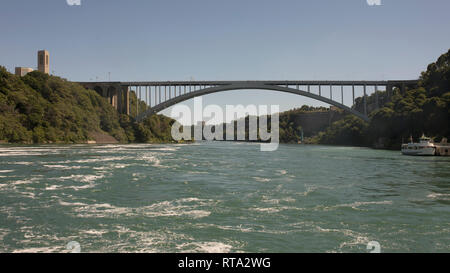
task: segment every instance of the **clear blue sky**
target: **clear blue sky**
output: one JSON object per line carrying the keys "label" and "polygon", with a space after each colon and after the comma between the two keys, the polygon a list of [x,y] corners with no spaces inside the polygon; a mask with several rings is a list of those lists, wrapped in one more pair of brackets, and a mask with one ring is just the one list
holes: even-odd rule
{"label": "clear blue sky", "polygon": [[[361,80],[413,79],[441,54],[450,49],[450,0],[382,0],[382,6],[369,6],[365,0],[164,0],[157,1],[145,0],[81,0],[81,6],[68,6],[65,0],[2,0],[0,7],[0,64],[12,71],[15,66],[36,66],[36,50],[47,49],[51,55],[51,69],[55,74],[73,81],[108,80],[108,71],[113,81],[182,80],[252,80]],[[265,91],[234,91],[204,96],[204,104],[279,104],[282,111],[306,104],[313,105],[323,105],[318,102],[298,96]]]}

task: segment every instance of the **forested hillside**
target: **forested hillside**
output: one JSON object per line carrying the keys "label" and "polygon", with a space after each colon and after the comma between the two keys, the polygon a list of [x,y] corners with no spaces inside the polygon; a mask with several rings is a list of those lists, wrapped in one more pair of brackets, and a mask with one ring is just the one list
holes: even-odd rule
{"label": "forested hillside", "polygon": [[173,120],[160,115],[155,115],[138,124],[134,123],[128,115],[121,115],[109,104],[107,100],[92,90],[87,90],[78,84],[54,76],[50,76],[36,71],[30,73],[23,77],[16,76],[8,72],[4,67],[0,67],[0,141],[8,143],[84,143],[90,140],[95,140],[100,136],[109,136],[112,140],[124,143],[131,142],[166,142],[171,141],[170,130]]}
{"label": "forested hillside", "polygon": [[[361,145],[372,146],[380,148],[399,149],[402,141],[409,140],[410,136],[417,138],[423,134],[432,137],[438,142],[443,137],[450,137],[450,129],[449,125],[450,117],[450,51],[440,56],[436,62],[429,65],[426,71],[421,74],[418,88],[406,90],[402,93],[399,89],[394,90],[394,95],[387,99],[385,92],[379,92],[379,97],[386,98],[383,107],[370,113],[371,120],[368,124],[355,117],[347,117],[343,120],[332,124],[329,128],[319,135],[317,140],[319,143],[330,144]],[[368,103],[375,100],[373,95],[368,98]]]}

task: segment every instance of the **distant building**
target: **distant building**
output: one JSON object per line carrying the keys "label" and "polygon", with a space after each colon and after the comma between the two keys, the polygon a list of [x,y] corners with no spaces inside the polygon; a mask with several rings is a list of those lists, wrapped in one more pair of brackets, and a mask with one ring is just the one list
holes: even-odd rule
{"label": "distant building", "polygon": [[33,68],[23,67],[16,67],[15,70],[15,75],[23,77],[24,76],[28,73],[34,71],[34,69]]}
{"label": "distant building", "polygon": [[46,50],[41,50],[39,51],[38,52],[38,71],[48,74],[49,74],[49,52]]}
{"label": "distant building", "polygon": [[[38,71],[48,74],[49,74],[49,52],[46,50],[41,50],[39,51],[38,52]],[[34,71],[34,69],[33,68],[25,67],[16,67],[15,70],[15,74],[19,76],[24,76],[28,73]]]}

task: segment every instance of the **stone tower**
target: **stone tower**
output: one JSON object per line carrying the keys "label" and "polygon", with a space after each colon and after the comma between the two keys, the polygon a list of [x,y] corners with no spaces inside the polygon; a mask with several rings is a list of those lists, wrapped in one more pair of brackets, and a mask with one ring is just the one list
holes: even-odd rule
{"label": "stone tower", "polygon": [[39,51],[38,52],[38,71],[48,74],[49,74],[49,52],[46,50],[41,50]]}

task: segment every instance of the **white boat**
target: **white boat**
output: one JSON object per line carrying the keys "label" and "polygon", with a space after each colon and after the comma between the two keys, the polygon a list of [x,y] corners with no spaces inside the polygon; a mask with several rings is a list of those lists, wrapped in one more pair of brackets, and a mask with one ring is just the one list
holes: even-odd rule
{"label": "white boat", "polygon": [[414,143],[411,137],[411,142],[407,144],[402,144],[401,152],[405,155],[427,156],[431,156],[435,155],[436,151],[436,147],[435,145],[430,138],[426,137],[423,134],[422,136],[419,143]]}

